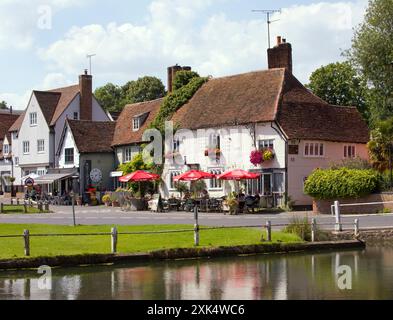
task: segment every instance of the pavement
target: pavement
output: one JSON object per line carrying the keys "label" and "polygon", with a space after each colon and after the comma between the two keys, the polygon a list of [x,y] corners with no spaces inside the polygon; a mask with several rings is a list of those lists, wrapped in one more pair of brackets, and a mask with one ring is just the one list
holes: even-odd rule
{"label": "pavement", "polygon": [[[155,225],[194,224],[194,213],[178,212],[154,213],[148,212],[122,212],[120,208],[104,207],[75,207],[76,222],[80,225]],[[335,219],[333,216],[320,215],[316,216],[311,212],[286,212],[277,214],[248,214],[235,216],[225,215],[222,213],[199,213],[199,224],[206,226],[264,226],[267,221],[271,221],[274,229],[282,229],[282,225],[288,224],[294,216],[303,217],[316,218],[317,222],[321,228],[330,230],[334,229]],[[0,223],[25,224],[72,225],[73,221],[72,211],[72,207],[53,207],[52,205],[51,209],[54,213],[47,214],[11,215],[0,214]],[[373,214],[367,215],[364,214],[360,215],[346,215],[341,218],[344,225],[344,229],[353,229],[355,219],[359,219],[360,224],[360,228],[393,228],[393,214]]]}

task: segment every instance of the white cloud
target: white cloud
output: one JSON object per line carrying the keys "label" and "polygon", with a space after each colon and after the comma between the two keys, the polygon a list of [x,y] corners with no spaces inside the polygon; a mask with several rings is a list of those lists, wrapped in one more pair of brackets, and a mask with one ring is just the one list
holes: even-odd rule
{"label": "white cloud", "polygon": [[0,50],[5,49],[7,50],[12,49],[22,50],[31,48],[35,42],[35,35],[40,29],[40,22],[43,18],[47,20],[45,15],[49,14],[51,20],[58,11],[69,7],[85,5],[89,3],[91,0],[80,1],[76,0],[0,0]]}
{"label": "white cloud", "polygon": [[[184,1],[154,0],[149,7],[150,14],[147,23],[143,25],[128,23],[120,25],[113,23],[106,25],[91,25],[80,27],[74,27],[60,40],[41,50],[40,54],[43,59],[52,63],[52,68],[59,70],[71,76],[79,73],[86,64],[86,53],[96,53],[93,72],[101,80],[122,82],[146,74],[157,74],[164,78],[165,67],[176,63],[192,65],[194,69],[205,75],[219,76],[266,68],[266,48],[267,44],[266,25],[263,19],[234,21],[223,13],[207,16],[202,23],[194,23],[201,17],[201,13],[211,4],[211,0],[201,0],[184,3]],[[284,9],[280,17],[280,21],[272,24],[272,35],[280,34],[292,43],[294,51],[294,71],[301,81],[307,81],[311,72],[320,65],[340,60],[341,49],[349,49],[354,27],[361,21],[367,1],[359,0],[355,2],[318,3],[300,6],[294,6]]]}
{"label": "white cloud", "polygon": [[[156,75],[164,79],[167,66],[175,64],[190,65],[203,75],[221,76],[267,68],[266,52],[267,42],[266,24],[263,17],[250,16],[248,20],[235,20],[222,13],[208,14],[212,0],[196,0],[192,1],[174,0],[154,0],[149,7],[149,16],[144,24],[127,23],[119,24],[115,22],[105,25],[96,24],[83,26],[74,26],[61,39],[38,51],[50,73],[41,85],[48,88],[75,82],[77,76],[87,65],[86,53],[97,53],[93,60],[93,71],[96,83],[102,84],[109,81],[120,83],[145,75]],[[284,9],[280,16],[274,17],[281,20],[272,24],[272,42],[274,35],[281,35],[293,44],[294,62],[294,73],[302,82],[307,82],[311,72],[322,65],[342,59],[341,52],[350,47],[354,27],[362,20],[368,0],[331,2],[320,2],[308,5],[294,6]],[[74,3],[74,1],[51,0],[58,3]],[[229,0],[218,0],[224,3]]]}

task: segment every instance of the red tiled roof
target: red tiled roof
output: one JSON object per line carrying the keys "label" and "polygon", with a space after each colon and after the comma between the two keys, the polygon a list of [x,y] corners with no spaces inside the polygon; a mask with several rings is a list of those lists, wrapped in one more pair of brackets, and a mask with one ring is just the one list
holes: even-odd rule
{"label": "red tiled roof", "polygon": [[19,131],[24,119],[25,113],[24,111],[22,114],[18,116],[18,117],[11,127],[9,128],[9,132],[12,132]]}
{"label": "red tiled roof", "polygon": [[67,120],[69,126],[71,130],[73,137],[79,152],[82,153],[102,153],[113,152],[111,145],[115,129],[116,123],[111,121],[103,122],[98,122],[78,120]]}
{"label": "red tiled roof", "polygon": [[[150,124],[155,118],[159,112],[161,103],[163,99],[158,99],[152,101],[127,105],[123,110],[117,120],[115,132],[112,144],[112,146],[118,146],[135,144],[142,143],[142,138],[143,132],[147,129]],[[133,118],[141,115],[145,115],[147,116],[144,122],[138,131],[133,131],[132,125],[133,121]]]}
{"label": "red tiled roof", "polygon": [[271,121],[275,119],[275,109],[279,102],[281,89],[283,85],[285,72],[284,69],[273,69],[266,71],[254,72],[210,80],[199,89],[192,99],[177,112],[172,119],[175,123],[179,123],[182,128],[192,129],[207,128],[220,126],[244,124]]}
{"label": "red tiled roof", "polygon": [[58,119],[66,109],[68,106],[80,92],[80,88],[79,85],[72,85],[74,86],[69,86],[67,87],[50,90],[49,92],[53,93],[57,93],[60,94],[60,98],[57,105],[50,123],[51,126],[55,124]]}
{"label": "red tiled roof", "polygon": [[[33,91],[33,93],[36,97],[39,105],[46,120],[49,126],[53,126],[68,106],[74,99],[79,93],[79,85],[75,85],[67,87],[61,88],[45,91]],[[19,130],[23,122],[25,113],[23,113],[13,125],[10,129],[11,132]]]}
{"label": "red tiled roof", "polygon": [[0,113],[0,158],[4,157],[3,156],[2,151],[4,137],[5,139],[6,135],[8,139],[10,139],[9,130],[9,129],[17,119],[18,115],[7,113]]}
{"label": "red tiled roof", "polygon": [[342,142],[365,143],[369,141],[369,131],[367,125],[356,108],[332,106],[313,94],[307,89],[290,73],[284,69],[270,69],[270,70],[254,72],[210,80],[202,86],[190,101],[175,113],[172,120],[182,128],[194,129],[209,128],[256,123],[277,121],[283,129],[289,139],[313,139]]}
{"label": "red tiled roof", "polygon": [[47,123],[50,124],[52,120],[60,99],[61,95],[62,94],[57,92],[41,91],[32,91],[35,96]]}

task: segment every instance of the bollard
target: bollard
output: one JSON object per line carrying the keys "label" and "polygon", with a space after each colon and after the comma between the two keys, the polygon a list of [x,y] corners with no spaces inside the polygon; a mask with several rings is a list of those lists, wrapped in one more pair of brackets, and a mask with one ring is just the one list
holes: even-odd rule
{"label": "bollard", "polygon": [[30,237],[29,230],[24,230],[23,236],[24,240],[24,248],[25,256],[30,256]]}
{"label": "bollard", "polygon": [[0,213],[3,213],[4,211],[4,204],[2,203],[0,203]]}
{"label": "bollard", "polygon": [[311,242],[316,242],[317,225],[316,219],[314,218],[312,219],[311,230]]}
{"label": "bollard", "polygon": [[359,236],[359,229],[360,231],[359,226],[359,219],[356,219],[354,225],[354,236],[357,237]]}
{"label": "bollard", "polygon": [[198,247],[200,242],[199,235],[199,226],[200,225],[196,224],[194,226],[194,244],[197,248]]}
{"label": "bollard", "polygon": [[45,202],[44,206],[45,204],[45,211],[48,212],[49,212],[49,202]]}
{"label": "bollard", "polygon": [[24,210],[24,214],[25,213],[29,212],[27,210],[27,206],[25,202],[23,206]]}
{"label": "bollard", "polygon": [[267,237],[267,242],[271,242],[272,240],[272,230],[271,221],[267,221],[266,223]]}
{"label": "bollard", "polygon": [[13,202],[13,198],[11,198],[10,202],[11,200],[10,204],[13,205],[14,203]]}
{"label": "bollard", "polygon": [[335,231],[340,232],[342,231],[341,216],[340,209],[340,205],[339,201],[335,201],[334,203],[335,213],[336,220]]}
{"label": "bollard", "polygon": [[117,249],[118,235],[118,231],[116,227],[113,227],[111,231],[111,250],[113,254],[117,253]]}
{"label": "bollard", "polygon": [[40,202],[38,202],[37,206],[40,213],[44,212],[43,211],[43,204],[40,200]]}

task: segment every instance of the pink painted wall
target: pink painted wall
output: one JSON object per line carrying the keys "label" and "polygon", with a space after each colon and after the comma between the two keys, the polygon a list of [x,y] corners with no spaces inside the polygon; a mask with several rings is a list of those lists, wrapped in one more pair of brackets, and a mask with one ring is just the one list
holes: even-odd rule
{"label": "pink painted wall", "polygon": [[365,144],[353,144],[329,142],[320,142],[324,144],[325,154],[323,157],[313,158],[304,157],[304,151],[305,143],[310,142],[317,142],[319,141],[301,141],[299,147],[299,155],[288,155],[288,192],[291,198],[296,201],[295,205],[312,205],[312,198],[304,194],[303,190],[304,186],[304,181],[312,172],[314,170],[318,168],[329,168],[333,163],[340,162],[345,159],[344,156],[344,145],[356,145],[356,156],[365,159],[369,159],[367,147]]}

